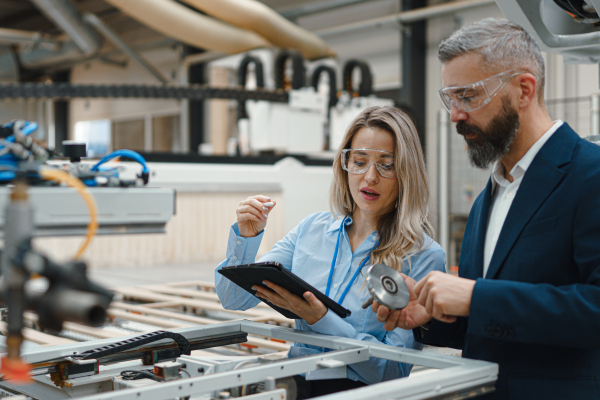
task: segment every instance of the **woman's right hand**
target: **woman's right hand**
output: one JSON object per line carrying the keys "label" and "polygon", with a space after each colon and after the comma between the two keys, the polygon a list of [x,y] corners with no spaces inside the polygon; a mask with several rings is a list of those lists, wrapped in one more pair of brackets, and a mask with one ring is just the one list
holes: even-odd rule
{"label": "woman's right hand", "polygon": [[[243,237],[255,237],[264,229],[267,223],[267,219],[270,212],[277,203],[266,196],[260,195],[255,196],[251,196],[241,202],[236,210],[239,233]],[[273,205],[265,205],[265,203],[269,203],[270,201]]]}

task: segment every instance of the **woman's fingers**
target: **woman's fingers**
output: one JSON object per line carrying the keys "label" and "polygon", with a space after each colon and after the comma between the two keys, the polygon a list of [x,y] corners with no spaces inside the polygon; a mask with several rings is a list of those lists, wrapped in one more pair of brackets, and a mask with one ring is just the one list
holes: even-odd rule
{"label": "woman's fingers", "polygon": [[237,210],[238,216],[238,220],[242,219],[243,220],[254,220],[252,216],[259,220],[265,220],[264,212],[260,211],[255,207],[251,205],[241,205]]}

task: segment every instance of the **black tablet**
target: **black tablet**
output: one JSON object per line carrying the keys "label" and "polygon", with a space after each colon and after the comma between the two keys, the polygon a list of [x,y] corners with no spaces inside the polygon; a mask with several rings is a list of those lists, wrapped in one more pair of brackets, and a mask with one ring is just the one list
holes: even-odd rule
{"label": "black tablet", "polygon": [[[309,291],[315,295],[325,306],[343,318],[351,315],[351,311],[343,307],[276,262],[264,262],[224,267],[218,272],[248,292],[255,296],[256,291],[252,290],[252,286],[258,286],[268,288],[261,282],[267,280],[283,287],[295,295],[302,297],[305,292]],[[264,300],[259,298],[261,300],[284,316],[291,319],[302,319],[291,311],[278,307]]]}

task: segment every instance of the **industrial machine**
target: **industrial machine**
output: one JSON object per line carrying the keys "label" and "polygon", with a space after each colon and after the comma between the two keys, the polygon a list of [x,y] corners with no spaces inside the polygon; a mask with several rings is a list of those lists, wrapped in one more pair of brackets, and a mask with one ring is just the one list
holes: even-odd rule
{"label": "industrial machine", "polygon": [[[430,367],[425,373],[323,397],[332,400],[386,398],[409,399],[444,398],[465,398],[492,391],[499,367],[491,363],[429,353],[363,341],[305,332],[243,320],[175,330],[171,332],[157,332],[120,341],[108,340],[67,345],[35,350],[24,355],[24,359],[32,365],[33,384],[17,385],[10,381],[0,382],[0,393],[7,395],[18,393],[34,399],[53,399],[82,398],[91,400],[168,399],[223,399],[242,396],[250,400],[283,400],[294,397],[295,385],[291,376],[312,371],[335,371],[372,357]],[[328,349],[325,353],[290,359],[280,352],[242,357],[190,355],[190,351],[246,341],[248,335],[255,335],[307,344]]]}
{"label": "industrial machine", "polygon": [[[343,66],[343,90],[337,91],[337,71],[330,65],[324,64],[317,66],[313,71],[310,80],[310,86],[306,86],[304,59],[300,53],[292,50],[284,50],[278,53],[274,63],[274,73],[276,90],[286,90],[290,100],[286,103],[267,101],[239,101],[238,109],[239,148],[242,154],[270,152],[301,154],[317,153],[328,150],[333,151],[337,150],[350,123],[363,109],[372,106],[394,106],[393,100],[379,98],[374,95],[372,85],[373,78],[368,63],[362,60],[350,59]],[[246,86],[248,67],[253,64],[257,88],[265,88],[265,80],[262,59],[248,54],[240,63],[238,71],[238,84],[241,88]],[[324,73],[328,78],[328,93],[319,91],[319,84]],[[353,73],[357,68],[360,72],[361,80],[356,90],[353,81]],[[286,80],[286,62],[291,61],[292,77]]]}
{"label": "industrial machine", "polygon": [[[146,192],[129,192],[138,188],[128,187],[148,184],[149,170],[143,158],[133,151],[121,150],[110,154],[95,164],[81,163],[81,158],[86,156],[85,146],[67,142],[65,150],[71,162],[60,161],[54,154],[33,141],[30,135],[37,127],[37,123],[19,120],[3,125],[0,129],[0,177],[3,211],[1,223],[4,242],[1,261],[2,281],[0,288],[0,298],[6,307],[3,314],[7,322],[6,354],[2,359],[0,369],[3,379],[22,383],[30,380],[30,366],[21,359],[21,346],[23,342],[24,314],[28,309],[36,314],[39,326],[55,331],[61,331],[64,322],[75,322],[91,326],[100,326],[106,321],[106,310],[113,297],[113,293],[90,281],[86,273],[86,264],[79,259],[101,224],[104,233],[123,232],[114,229],[131,227],[135,230],[161,231],[174,211],[174,194],[172,190],[162,189]],[[32,240],[36,235],[79,234],[86,233],[86,238],[71,262],[60,264],[37,252],[32,245]],[[126,157],[141,164],[142,171],[134,180],[121,177],[119,167],[104,165],[116,157]],[[97,199],[88,191],[88,186],[101,190],[113,190],[106,196],[101,196]],[[31,278],[42,279],[45,283],[34,288],[28,284]],[[99,222],[97,200],[101,200],[101,209],[108,217]],[[146,199],[146,215],[139,212],[138,202],[143,204]],[[77,202],[77,195],[83,199],[83,205]],[[73,189],[59,186],[63,183]]]}

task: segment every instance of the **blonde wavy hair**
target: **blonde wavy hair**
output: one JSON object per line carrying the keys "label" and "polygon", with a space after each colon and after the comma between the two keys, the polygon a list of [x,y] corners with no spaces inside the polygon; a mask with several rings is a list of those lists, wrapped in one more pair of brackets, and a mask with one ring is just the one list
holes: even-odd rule
{"label": "blonde wavy hair", "polygon": [[379,129],[390,133],[394,138],[395,146],[394,159],[399,189],[397,207],[378,221],[379,246],[371,255],[373,263],[383,263],[401,272],[403,268],[403,260],[406,259],[411,267],[410,256],[422,250],[424,243],[424,233],[432,234],[433,230],[428,220],[428,209],[429,193],[428,182],[422,149],[415,125],[406,113],[394,107],[371,107],[364,110],[351,122],[334,160],[334,177],[330,192],[330,208],[333,214],[337,218],[352,214],[356,206],[349,189],[347,172],[342,168],[341,161],[342,150],[350,148],[353,138],[360,129],[365,128]]}

